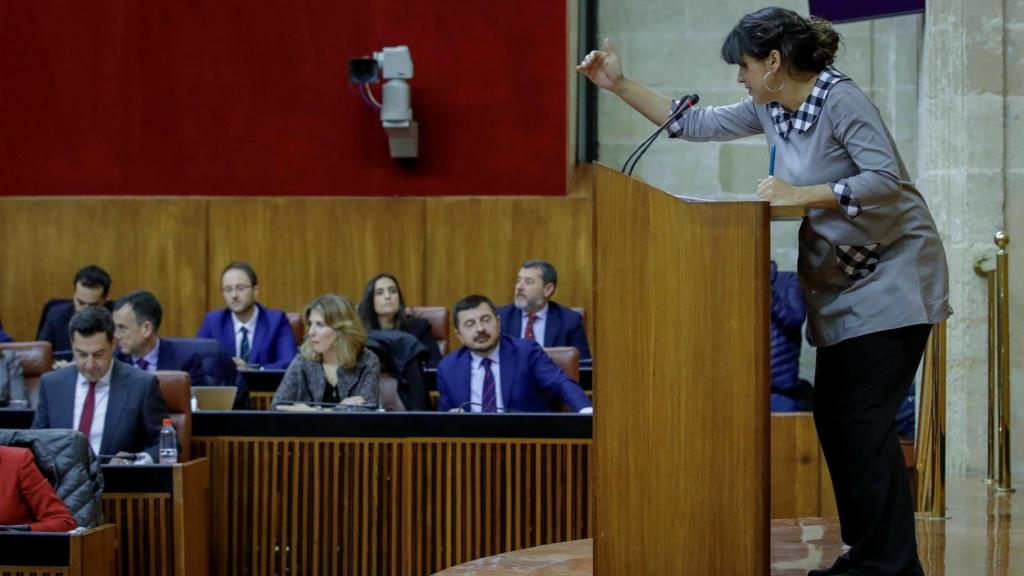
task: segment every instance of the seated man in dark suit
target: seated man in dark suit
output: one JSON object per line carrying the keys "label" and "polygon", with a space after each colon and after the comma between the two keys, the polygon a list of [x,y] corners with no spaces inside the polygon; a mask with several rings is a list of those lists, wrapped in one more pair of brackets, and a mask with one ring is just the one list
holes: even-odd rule
{"label": "seated man in dark suit", "polygon": [[72,317],[69,327],[74,364],[42,376],[39,392],[39,401],[31,427],[73,429],[81,431],[88,439],[93,451],[99,455],[118,455],[110,463],[127,463],[130,458],[141,464],[150,464],[158,460],[159,438],[163,420],[169,416],[155,376],[114,359],[114,323],[110,312],[101,307],[86,307]]}
{"label": "seated man in dark suit", "polygon": [[111,279],[108,273],[100,267],[93,265],[89,265],[79,270],[73,280],[74,292],[71,302],[61,301],[55,302],[46,309],[40,323],[36,340],[50,342],[54,352],[70,350],[70,343],[68,325],[72,316],[83,308],[91,306],[103,306],[106,302],[111,283]]}
{"label": "seated man in dark suit", "polygon": [[551,300],[557,285],[557,271],[549,262],[533,259],[523,263],[517,275],[514,303],[497,309],[501,320],[503,334],[519,338],[534,340],[543,347],[572,346],[579,350],[581,359],[587,359],[591,357],[586,335],[580,314]]}
{"label": "seated man in dark suit", "polygon": [[437,389],[439,393],[439,411],[468,409],[474,412],[551,412],[553,400],[560,400],[575,412],[592,413],[592,405],[580,386],[566,375],[547,355],[537,342],[508,336],[501,334],[501,323],[493,303],[484,296],[472,295],[460,300],[453,309],[453,322],[463,347],[445,357],[437,368]]}
{"label": "seated man in dark suit", "polygon": [[172,342],[160,339],[159,330],[162,319],[162,308],[156,297],[148,291],[135,291],[123,296],[115,302],[113,316],[119,349],[118,360],[131,364],[144,371],[171,370],[188,372],[193,386],[206,385],[206,379],[200,356],[196,353],[180,349]]}
{"label": "seated man in dark suit", "polygon": [[221,277],[222,291],[227,308],[207,313],[196,337],[217,339],[230,354],[238,367],[250,366],[275,369],[286,369],[297,353],[294,336],[285,313],[264,307],[256,302],[259,291],[256,273],[247,262],[232,262],[224,270]]}

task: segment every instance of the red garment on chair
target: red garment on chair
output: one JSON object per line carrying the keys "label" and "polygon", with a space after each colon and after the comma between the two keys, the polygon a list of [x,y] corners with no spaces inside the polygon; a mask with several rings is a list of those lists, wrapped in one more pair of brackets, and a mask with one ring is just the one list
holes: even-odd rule
{"label": "red garment on chair", "polygon": [[37,467],[31,450],[24,448],[0,446],[0,524],[7,525],[28,524],[32,531],[43,532],[58,532],[73,530],[77,525],[64,503],[58,498],[54,490],[42,475]]}

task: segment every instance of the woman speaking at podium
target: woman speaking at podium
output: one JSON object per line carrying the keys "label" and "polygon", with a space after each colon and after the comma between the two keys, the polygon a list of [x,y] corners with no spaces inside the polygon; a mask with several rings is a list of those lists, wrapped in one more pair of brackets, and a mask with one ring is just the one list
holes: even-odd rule
{"label": "woman speaking at podium", "polygon": [[809,340],[817,349],[814,400],[815,424],[834,486],[843,540],[850,547],[830,568],[810,571],[810,575],[920,575],[911,492],[895,427],[895,416],[912,383],[932,325],[949,317],[948,276],[943,247],[927,205],[912,183],[878,110],[854,82],[832,66],[840,38],[829,22],[771,6],[744,16],[726,37],[720,52],[726,63],[738,65],[737,81],[748,91],[748,98],[730,105],[687,108],[629,79],[607,39],[603,50],[590,52],[576,68],[598,86],[615,94],[658,126],[675,115],[668,127],[670,136],[695,141],[721,141],[762,134],[778,153],[777,173],[756,183],[758,197],[777,205],[803,205],[809,207],[799,232],[799,275],[807,299]]}

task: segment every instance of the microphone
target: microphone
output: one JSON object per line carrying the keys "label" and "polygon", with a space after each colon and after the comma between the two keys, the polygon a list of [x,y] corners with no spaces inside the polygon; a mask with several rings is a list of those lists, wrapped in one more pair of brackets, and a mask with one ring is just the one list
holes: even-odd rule
{"label": "microphone", "polygon": [[118,458],[128,461],[135,461],[141,459],[142,457],[136,454],[132,453],[132,454],[113,455],[103,454],[98,455],[98,458],[108,460]]}
{"label": "microphone", "polygon": [[466,401],[458,406],[455,410],[450,410],[450,412],[462,413],[466,412],[466,408],[474,406],[480,407],[484,406],[480,403],[471,401]]}
{"label": "microphone", "polygon": [[625,162],[621,170],[628,175],[632,174],[638,162],[654,142],[659,134],[672,122],[680,117],[687,110],[696,104],[699,100],[699,96],[695,94],[685,96],[675,111],[671,114],[667,120],[663,123],[646,139],[632,152]]}
{"label": "microphone", "polygon": [[[466,412],[465,408],[473,406],[479,407],[483,408],[483,404],[481,403],[470,401],[466,401],[453,410],[449,410],[449,412],[462,413]],[[506,408],[496,408],[496,413],[500,414],[503,413],[517,413],[522,411]]]}
{"label": "microphone", "polygon": [[304,406],[312,408],[332,408],[338,405],[334,403],[317,402],[300,400],[287,400],[279,403],[274,406],[274,409],[284,406]]}
{"label": "microphone", "polygon": [[378,408],[378,404],[369,402],[362,404],[350,404],[294,400],[296,401],[283,401],[274,406],[274,410],[289,411],[287,410],[282,410],[281,407],[292,407],[305,406],[317,411],[340,411],[345,412],[364,411],[374,411]]}

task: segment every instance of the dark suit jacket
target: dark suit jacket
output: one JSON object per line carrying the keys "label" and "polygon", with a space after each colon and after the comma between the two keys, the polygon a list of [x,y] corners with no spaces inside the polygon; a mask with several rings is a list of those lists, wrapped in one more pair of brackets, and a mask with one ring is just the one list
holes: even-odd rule
{"label": "dark suit jacket", "polygon": [[[206,376],[200,356],[195,352],[182,349],[173,342],[161,338],[159,345],[156,370],[168,370],[183,371],[189,373],[192,386],[201,386],[207,384]],[[133,364],[133,360],[130,355],[118,353],[117,359],[128,364]]]}
{"label": "dark suit jacket", "polygon": [[442,357],[436,340],[434,337],[430,323],[424,319],[411,316],[407,318],[407,324],[404,331],[409,333],[416,337],[429,353],[429,358],[427,361],[427,367],[436,368]]}
{"label": "dark suit jacket", "polygon": [[[285,313],[256,304],[259,310],[254,340],[251,344],[249,363],[259,365],[264,368],[275,369],[287,369],[297,352],[294,336]],[[235,342],[235,337],[231,311],[226,308],[209,312],[206,316],[197,334],[196,338],[210,338],[218,340],[224,348],[235,358],[239,355]]]}
{"label": "dark suit jacket", "polygon": [[13,340],[4,330],[3,325],[1,320],[0,322],[0,343],[5,342],[12,342]]}
{"label": "dark suit jacket", "polygon": [[[159,461],[159,437],[163,419],[170,417],[155,376],[117,360],[113,360],[110,389],[100,449],[100,454],[109,455],[122,451],[133,453],[148,452],[155,462]],[[72,365],[62,369],[44,374],[41,380],[39,391],[39,400],[32,426],[34,428],[51,428],[72,429],[74,422],[74,405],[75,389],[78,371],[76,366]]]}
{"label": "dark suit jacket", "polygon": [[[580,386],[566,375],[548,356],[537,342],[501,335],[499,351],[500,381],[503,404],[506,411],[530,412],[546,412],[552,410],[552,399],[558,399],[565,403],[575,412],[592,405]],[[470,400],[471,376],[471,351],[463,347],[442,359],[437,371],[437,389],[440,395],[438,409],[443,412],[461,406]]]}
{"label": "dark suit jacket", "polygon": [[0,525],[28,524],[31,531],[48,532],[56,532],[72,530],[77,524],[65,505],[57,496],[53,488],[43,476],[37,467],[31,450],[27,448],[0,446]]}
{"label": "dark suit jacket", "polygon": [[[591,356],[581,315],[570,308],[560,305],[553,301],[549,301],[545,328],[544,347],[572,346],[580,350],[580,359],[589,359]],[[499,308],[498,313],[501,319],[502,333],[519,339],[522,331],[522,312],[510,304]]]}
{"label": "dark suit jacket", "polygon": [[75,312],[72,300],[54,300],[47,303],[43,316],[41,320],[36,338],[37,341],[47,341],[52,344],[54,352],[70,350],[71,346],[68,331],[69,322]]}

